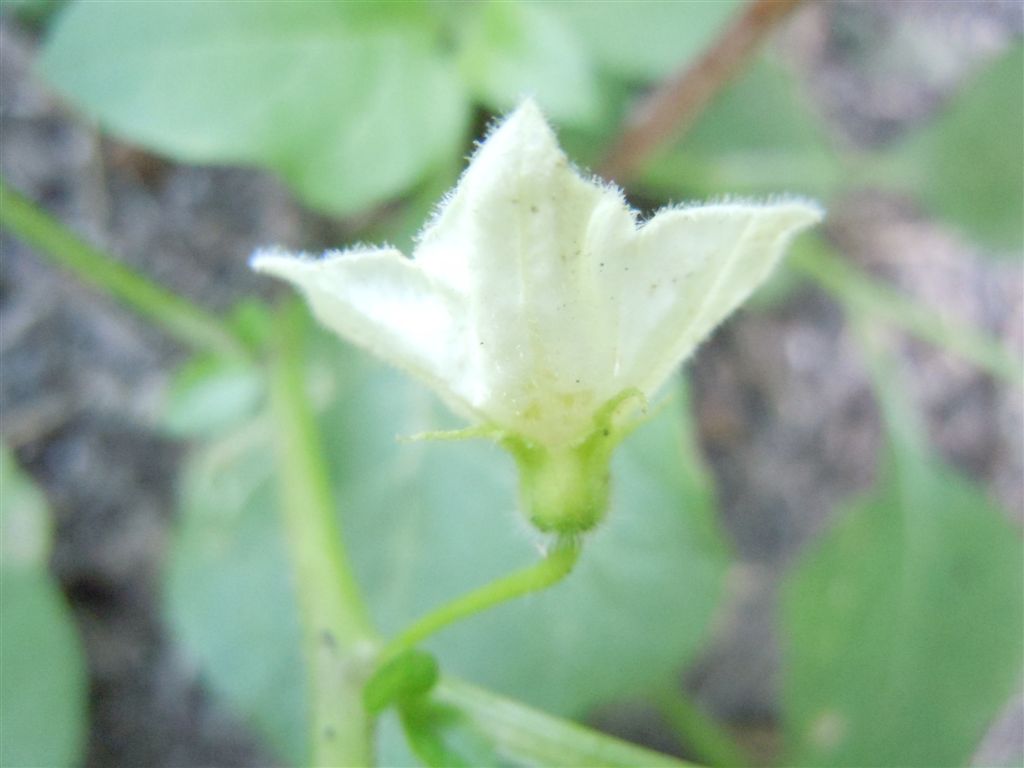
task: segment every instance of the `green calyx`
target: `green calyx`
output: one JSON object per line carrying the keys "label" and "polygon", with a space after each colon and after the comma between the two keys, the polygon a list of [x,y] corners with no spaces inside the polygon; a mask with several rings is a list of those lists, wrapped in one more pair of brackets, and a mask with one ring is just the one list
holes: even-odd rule
{"label": "green calyx", "polygon": [[507,435],[500,442],[514,455],[520,474],[520,492],[525,511],[532,523],[541,531],[566,535],[581,534],[594,528],[606,515],[610,497],[610,461],[614,448],[632,429],[615,424],[618,414],[627,401],[645,398],[637,389],[623,391],[595,413],[593,431],[579,442],[565,446],[549,447],[516,435]]}

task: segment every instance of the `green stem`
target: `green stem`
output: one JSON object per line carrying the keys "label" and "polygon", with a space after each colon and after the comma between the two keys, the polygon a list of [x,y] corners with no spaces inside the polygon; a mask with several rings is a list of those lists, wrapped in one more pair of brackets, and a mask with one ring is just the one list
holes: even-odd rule
{"label": "green stem", "polygon": [[750,760],[736,744],[727,732],[712,718],[707,715],[678,688],[674,687],[658,692],[655,700],[662,714],[685,746],[694,752],[699,759],[717,768],[737,768],[750,764]]}
{"label": "green stem", "polygon": [[390,641],[381,652],[380,659],[385,660],[413,647],[429,636],[455,622],[504,602],[554,585],[570,573],[579,557],[580,545],[575,537],[558,538],[553,550],[541,561],[505,576],[441,606],[418,620]]}
{"label": "green stem", "polygon": [[921,339],[954,352],[990,374],[1018,386],[1024,385],[1024,366],[995,339],[954,321],[902,295],[888,286],[870,277],[845,260],[831,253],[821,241],[806,239],[805,245],[796,249],[787,263],[799,272],[815,281],[850,309],[864,313],[868,317],[885,321]]}
{"label": "green stem", "polygon": [[301,315],[291,310],[279,318],[272,368],[272,401],[277,433],[283,515],[298,594],[309,685],[312,732],[312,763],[317,766],[366,766],[372,764],[372,721],[363,707],[362,689],[372,664],[375,636],[346,555],[326,465],[303,380]]}
{"label": "green stem", "polygon": [[217,318],[177,295],[158,286],[117,261],[112,256],[86,243],[0,179],[0,226],[48,256],[56,263],[72,272],[75,276],[117,299],[160,327],[189,347],[221,356],[242,357],[246,355],[244,347],[235,335]]}

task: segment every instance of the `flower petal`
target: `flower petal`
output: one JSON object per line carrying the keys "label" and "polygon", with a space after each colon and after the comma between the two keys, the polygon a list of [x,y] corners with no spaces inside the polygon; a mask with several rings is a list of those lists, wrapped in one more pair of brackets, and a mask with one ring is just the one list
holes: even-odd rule
{"label": "flower petal", "polygon": [[531,434],[530,422],[550,424],[542,438],[553,441],[579,436],[576,421],[589,428],[590,414],[615,392],[607,390],[614,349],[606,342],[613,329],[605,305],[598,271],[635,237],[634,217],[616,189],[583,179],[571,166],[537,107],[528,100],[493,131],[481,146],[457,188],[422,235],[414,256],[417,265],[467,295],[472,324],[489,365],[481,366],[481,377],[495,418]]}
{"label": "flower petal", "polygon": [[700,342],[768,277],[796,233],[822,219],[822,210],[815,205],[797,200],[772,204],[728,203],[662,211],[640,229],[636,262],[608,286],[618,308],[618,347],[616,378],[651,395]]}
{"label": "flower petal", "polygon": [[319,259],[272,250],[256,253],[250,262],[254,269],[288,280],[303,292],[320,322],[343,337],[425,381],[459,413],[475,420],[481,420],[481,414],[473,405],[474,362],[469,353],[467,341],[473,336],[467,322],[465,303],[449,287],[438,284],[397,251],[388,249],[331,253]]}

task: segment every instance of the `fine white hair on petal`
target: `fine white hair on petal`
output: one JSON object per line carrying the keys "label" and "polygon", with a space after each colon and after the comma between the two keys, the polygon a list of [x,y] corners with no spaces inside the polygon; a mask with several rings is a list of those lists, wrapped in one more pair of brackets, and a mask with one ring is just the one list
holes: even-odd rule
{"label": "fine white hair on petal", "polygon": [[396,250],[375,249],[360,251],[332,251],[319,258],[311,258],[306,254],[293,255],[279,250],[260,251],[250,260],[254,269],[289,281],[305,295],[316,317],[325,326],[390,363],[426,381],[458,412],[475,419],[481,416],[472,400],[474,359],[468,347],[469,331],[464,300],[438,284]]}
{"label": "fine white hair on petal", "polygon": [[621,303],[631,311],[620,316],[620,367],[622,378],[651,396],[673,369],[694,350],[701,341],[767,278],[783,254],[792,236],[822,219],[821,207],[800,202],[768,204],[729,203],[666,209],[644,224],[639,233],[638,257],[631,274],[623,276],[612,289],[622,294]]}
{"label": "fine white hair on petal", "polygon": [[733,207],[746,209],[757,208],[765,209],[779,206],[794,205],[817,211],[820,219],[824,217],[825,210],[818,202],[805,196],[779,193],[760,199],[754,199],[726,194],[713,197],[706,200],[688,200],[670,204],[658,209],[649,220],[664,212],[673,211],[687,211],[697,209],[717,208],[721,209]]}
{"label": "fine white hair on petal", "polygon": [[316,261],[319,257],[307,252],[291,252],[284,248],[279,246],[271,246],[258,249],[252,253],[249,259],[249,265],[252,270],[259,272],[269,272],[272,270],[267,266],[273,263],[275,259],[284,258],[293,259],[297,259],[301,261]]}
{"label": "fine white hair on petal", "polygon": [[302,290],[320,321],[341,335],[427,382],[459,413],[548,446],[570,444],[589,435],[599,408],[630,388],[652,396],[677,365],[769,275],[794,235],[822,218],[822,208],[812,201],[785,195],[758,201],[729,197],[667,206],[645,221],[628,204],[621,188],[574,168],[536,104],[528,98],[513,113],[491,124],[454,189],[444,196],[418,236],[411,260],[392,248],[361,245],[315,257],[271,248],[255,253],[252,268],[284,278]]}

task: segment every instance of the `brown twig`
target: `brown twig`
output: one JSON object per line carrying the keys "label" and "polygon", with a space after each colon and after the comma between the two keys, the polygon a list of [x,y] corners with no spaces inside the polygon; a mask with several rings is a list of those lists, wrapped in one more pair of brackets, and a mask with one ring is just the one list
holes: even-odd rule
{"label": "brown twig", "polygon": [[599,169],[600,176],[623,183],[627,182],[663,143],[684,133],[695,121],[704,108],[750,57],[767,34],[771,31],[800,4],[801,0],[752,0],[725,30],[691,66],[685,66],[653,92],[630,117],[619,137],[606,156]]}

